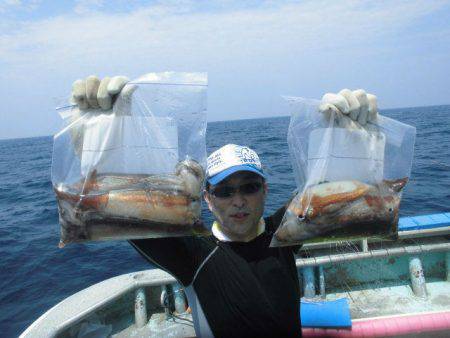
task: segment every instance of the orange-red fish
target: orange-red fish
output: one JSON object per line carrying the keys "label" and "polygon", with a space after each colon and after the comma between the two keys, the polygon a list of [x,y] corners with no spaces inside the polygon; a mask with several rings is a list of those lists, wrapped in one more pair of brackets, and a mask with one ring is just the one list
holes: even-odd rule
{"label": "orange-red fish", "polygon": [[339,181],[319,184],[308,188],[302,193],[297,194],[289,205],[282,221],[273,238],[272,245],[277,246],[298,244],[308,239],[326,234],[331,232],[336,233],[339,229],[356,228],[372,229],[373,234],[378,231],[382,231],[386,235],[396,235],[398,224],[398,214],[402,188],[407,184],[407,178],[391,181],[385,180],[375,186],[356,181]]}
{"label": "orange-red fish", "polygon": [[200,220],[201,202],[201,190],[203,179],[203,169],[199,164],[193,161],[183,161],[177,166],[175,175],[105,175],[99,176],[94,172],[84,181],[69,187],[59,186],[54,188],[58,201],[61,229],[61,241],[60,246],[70,242],[78,242],[90,240],[125,239],[149,237],[179,236],[205,231]]}

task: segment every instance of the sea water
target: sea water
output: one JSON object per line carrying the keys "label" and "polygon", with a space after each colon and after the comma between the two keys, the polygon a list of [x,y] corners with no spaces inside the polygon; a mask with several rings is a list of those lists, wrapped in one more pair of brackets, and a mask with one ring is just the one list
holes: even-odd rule
{"label": "sea water", "polygon": [[[102,280],[125,273],[152,268],[126,241],[117,241],[67,245],[64,249],[58,249],[59,231],[57,206],[51,184],[50,175],[52,144],[52,136],[35,138],[0,140],[0,336],[5,337],[15,337],[49,308],[70,295]],[[387,110],[381,113],[417,128],[416,146],[411,178],[404,192],[401,207],[401,216],[407,216],[450,211],[450,106],[427,107]],[[246,145],[256,150],[260,156],[268,177],[269,191],[266,206],[266,215],[273,212],[289,199],[295,186],[286,140],[286,135],[289,122],[289,117],[271,118],[208,123],[207,137],[208,153],[227,143]],[[203,217],[208,222],[213,221],[210,212],[203,206]]]}

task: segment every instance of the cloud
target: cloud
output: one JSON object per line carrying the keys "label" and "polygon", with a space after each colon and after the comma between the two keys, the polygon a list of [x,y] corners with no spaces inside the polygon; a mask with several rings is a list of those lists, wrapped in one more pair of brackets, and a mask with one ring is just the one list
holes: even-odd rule
{"label": "cloud", "polygon": [[0,12],[4,12],[4,11],[22,6],[22,1],[20,0],[4,0],[0,1]]}
{"label": "cloud", "polygon": [[13,11],[22,10],[33,10],[37,8],[41,2],[41,0],[21,1],[23,0],[0,0],[0,13],[5,13]]}
{"label": "cloud", "polygon": [[82,14],[90,12],[95,11],[102,8],[104,5],[104,0],[79,0],[75,1],[76,4],[74,8],[74,12],[78,14]]}
{"label": "cloud", "polygon": [[215,88],[211,88],[209,99],[212,119],[223,119],[222,115],[229,110],[231,119],[243,112],[263,112],[268,115],[272,105],[268,98],[270,93],[294,95],[297,91],[309,95],[319,95],[321,91],[336,89],[340,86],[371,86],[375,89],[386,83],[381,77],[385,67],[380,62],[385,61],[386,69],[398,67],[391,57],[401,54],[405,59],[418,41],[433,41],[436,46],[449,46],[449,24],[437,26],[423,24],[427,17],[448,9],[448,1],[435,0],[409,1],[286,1],[245,2],[239,1],[201,2],[193,1],[159,1],[144,5],[138,1],[123,1],[109,2],[80,0],[75,4],[73,12],[38,20],[18,21],[0,32],[0,99],[8,101],[25,116],[25,109],[14,98],[17,91],[46,107],[52,107],[49,99],[33,96],[38,87],[41,94],[61,95],[67,92],[72,80],[94,73],[100,76],[122,74],[134,77],[149,71],[177,70],[182,71],[208,71]]}
{"label": "cloud", "polygon": [[274,48],[288,48],[304,53],[312,50],[332,48],[342,50],[363,45],[408,26],[415,20],[439,9],[444,3],[440,1],[399,1],[393,2],[339,1],[307,1],[299,3],[275,4],[270,3],[254,8],[238,8],[229,10],[195,11],[195,2],[188,2],[163,4],[159,3],[135,9],[131,12],[107,14],[91,10],[101,8],[103,0],[91,1],[79,0],[75,7],[75,11],[86,15],[69,14],[38,21],[20,22],[15,30],[0,34],[0,62],[13,66],[21,66],[30,61],[45,68],[66,65],[93,63],[97,57],[100,65],[105,58],[120,60],[139,58],[146,53],[153,62],[160,54],[164,59],[170,54],[176,54],[180,60],[186,57],[205,59],[202,55],[220,59],[227,53],[227,58],[253,56],[263,53],[274,54]]}

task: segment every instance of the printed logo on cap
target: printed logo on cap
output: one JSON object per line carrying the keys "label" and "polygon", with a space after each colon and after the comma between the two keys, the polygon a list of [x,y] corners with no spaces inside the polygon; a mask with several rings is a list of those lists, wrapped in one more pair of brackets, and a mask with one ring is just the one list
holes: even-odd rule
{"label": "printed logo on cap", "polygon": [[251,166],[257,169],[261,170],[261,164],[258,156],[252,149],[232,144],[229,144],[219,149],[214,152],[208,157],[207,166],[207,176],[211,177],[231,167],[241,165],[246,165]]}
{"label": "printed logo on cap", "polygon": [[235,148],[235,155],[243,162],[241,163],[249,164],[258,165],[259,161],[255,152],[250,149],[251,148],[245,147]]}

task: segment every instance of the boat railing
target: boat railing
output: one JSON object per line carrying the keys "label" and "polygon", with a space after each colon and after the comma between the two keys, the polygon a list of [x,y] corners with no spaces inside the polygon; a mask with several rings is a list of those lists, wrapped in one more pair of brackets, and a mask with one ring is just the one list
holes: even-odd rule
{"label": "boat railing", "polygon": [[[439,252],[450,252],[450,243],[447,239],[441,238],[430,240],[420,244],[392,244],[390,245],[383,242],[386,247],[369,249],[369,245],[362,245],[360,250],[356,245],[349,248],[351,248],[350,252],[346,252],[341,249],[335,251],[337,253],[328,254],[323,254],[324,249],[332,250],[338,247],[341,243],[334,243],[334,247],[330,242],[328,247],[323,245],[319,247],[315,246],[309,247],[306,246],[302,248],[302,251],[307,257],[298,258],[296,262],[298,268],[310,266],[316,266],[325,264],[329,264],[347,261],[371,258],[377,258],[393,256],[412,255],[416,255],[424,253]],[[348,247],[348,242],[345,246]]]}
{"label": "boat railing", "polygon": [[[122,275],[114,277],[93,285],[70,296],[51,308],[40,317],[22,333],[20,337],[56,337],[70,327],[74,325],[128,293],[135,292],[135,305],[142,300],[142,290],[147,287],[152,287],[168,285],[176,283],[176,279],[165,271],[158,269],[151,269]],[[146,311],[145,307],[139,306],[135,306],[135,318],[136,322],[142,322],[142,318],[147,316],[141,312]]]}
{"label": "boat railing", "polygon": [[[175,278],[166,272],[159,269],[151,269],[122,275],[111,278],[91,286],[68,297],[48,310],[23,332],[20,337],[55,337],[126,294],[135,292],[135,323],[137,327],[145,325],[147,317],[145,303],[145,288],[171,285],[177,282]],[[369,258],[419,254],[433,252],[446,252],[446,265],[448,278],[450,278],[450,243],[448,239],[450,232],[449,226],[437,230],[433,229],[403,231],[399,236],[400,241],[386,242],[372,242],[365,239],[351,246],[350,252],[346,252],[340,249],[333,252],[332,248],[337,248],[341,245],[348,247],[348,242],[339,241],[316,244],[308,244],[303,246],[301,251],[302,255],[295,261],[298,269],[339,262]],[[416,240],[419,236],[421,239],[420,243]]]}

